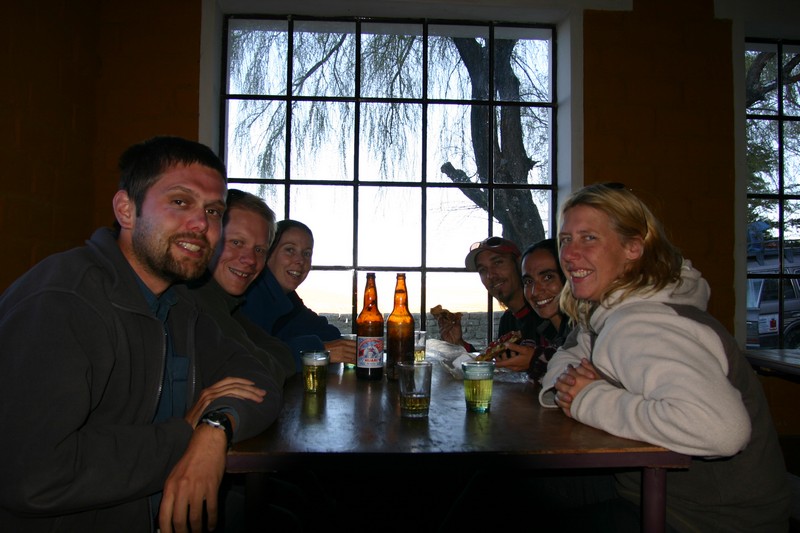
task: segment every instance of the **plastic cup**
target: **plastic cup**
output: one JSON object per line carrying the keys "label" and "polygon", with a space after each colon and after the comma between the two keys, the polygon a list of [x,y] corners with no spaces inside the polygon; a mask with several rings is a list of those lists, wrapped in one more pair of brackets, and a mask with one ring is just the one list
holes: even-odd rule
{"label": "plastic cup", "polygon": [[324,350],[318,351],[309,351],[301,352],[301,356],[303,367],[303,374],[304,390],[309,393],[320,393],[325,392],[328,372],[327,373],[330,356],[329,351]]}
{"label": "plastic cup", "polygon": [[[346,340],[350,340],[354,342],[357,342],[357,335],[355,334],[343,334],[342,333],[341,338]],[[343,363],[343,367],[346,369],[355,369],[356,365],[355,363]]]}
{"label": "plastic cup", "polygon": [[493,383],[493,377],[495,366],[494,361],[468,361],[462,363],[462,369],[464,376],[464,389],[466,406],[469,411],[482,413],[490,411]]}
{"label": "plastic cup", "polygon": [[401,415],[405,418],[427,418],[429,411],[431,392],[432,363],[428,361],[416,361],[414,362],[398,362],[396,367],[399,385]]}
{"label": "plastic cup", "polygon": [[426,335],[426,331],[418,330],[414,330],[414,357],[415,361],[424,361],[425,359]]}

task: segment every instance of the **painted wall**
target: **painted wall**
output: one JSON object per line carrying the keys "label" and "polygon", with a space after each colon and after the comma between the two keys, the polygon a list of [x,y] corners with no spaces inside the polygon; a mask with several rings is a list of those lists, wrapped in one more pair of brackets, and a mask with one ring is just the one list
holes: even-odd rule
{"label": "painted wall", "polygon": [[632,12],[610,11],[587,11],[584,15],[584,171],[586,183],[601,181],[622,181],[643,199],[663,222],[671,239],[704,275],[713,289],[709,310],[729,329],[733,331],[734,287],[734,187],[735,179],[733,74],[730,21],[714,20],[711,3],[682,0],[668,3],[636,1]]}
{"label": "painted wall", "polygon": [[91,0],[42,0],[35,2],[14,2],[5,8],[0,24],[4,47],[0,48],[0,63],[5,74],[0,89],[0,151],[6,168],[0,180],[0,247],[5,251],[0,269],[0,290],[5,289],[13,280],[46,255],[84,243],[95,227],[112,223],[111,199],[117,188],[116,162],[120,152],[133,143],[156,134],[174,134],[196,139],[198,126],[200,2],[192,0],[146,0],[129,4]]}

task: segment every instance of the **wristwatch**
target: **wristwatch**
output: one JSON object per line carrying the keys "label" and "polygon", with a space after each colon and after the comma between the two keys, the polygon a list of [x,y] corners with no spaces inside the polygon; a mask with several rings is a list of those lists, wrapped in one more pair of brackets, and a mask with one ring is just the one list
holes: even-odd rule
{"label": "wristwatch", "polygon": [[199,422],[204,423],[213,427],[224,430],[227,442],[227,447],[230,448],[233,436],[233,431],[231,422],[228,416],[223,411],[210,411],[202,416]]}

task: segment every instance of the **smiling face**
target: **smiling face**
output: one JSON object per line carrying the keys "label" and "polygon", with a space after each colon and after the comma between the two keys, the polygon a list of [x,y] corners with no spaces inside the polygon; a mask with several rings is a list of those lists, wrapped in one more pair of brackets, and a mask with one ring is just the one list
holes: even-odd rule
{"label": "smiling face", "polygon": [[250,210],[233,207],[228,213],[223,235],[213,267],[213,276],[220,286],[229,294],[236,296],[243,294],[249,286],[261,272],[266,264],[267,251],[269,247],[269,223],[261,215]]}
{"label": "smiling face", "polygon": [[572,294],[578,299],[599,303],[611,284],[622,275],[629,263],[639,258],[642,252],[641,241],[634,239],[624,244],[612,227],[610,219],[606,213],[588,205],[577,205],[564,212],[559,237],[561,266],[570,284]]}
{"label": "smiling face", "polygon": [[216,170],[197,164],[174,166],[166,170],[148,190],[138,214],[132,200],[125,191],[119,190],[114,198],[114,210],[121,228],[118,244],[138,276],[155,294],[159,294],[175,281],[195,279],[201,276],[206,270],[221,232],[221,221],[225,208],[226,185],[224,179]]}
{"label": "smiling face", "polygon": [[267,265],[283,290],[287,293],[294,291],[306,278],[311,268],[311,260],[313,252],[313,241],[311,236],[301,228],[293,227],[283,232],[278,243],[267,261]]}
{"label": "smiling face", "polygon": [[517,299],[522,300],[522,286],[516,258],[512,254],[498,253],[488,250],[476,255],[475,262],[481,281],[491,296],[514,310],[517,306],[512,303]]}
{"label": "smiling face", "polygon": [[563,285],[558,270],[556,259],[548,250],[539,248],[524,256],[522,264],[522,279],[525,298],[537,314],[544,319],[551,319],[559,314],[559,298]]}

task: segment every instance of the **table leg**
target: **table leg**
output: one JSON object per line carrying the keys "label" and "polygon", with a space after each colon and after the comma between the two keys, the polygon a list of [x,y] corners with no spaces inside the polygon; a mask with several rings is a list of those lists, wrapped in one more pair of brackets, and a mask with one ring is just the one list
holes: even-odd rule
{"label": "table leg", "polygon": [[642,507],[643,531],[649,533],[663,533],[665,530],[666,518],[666,470],[662,468],[645,467],[642,472]]}

